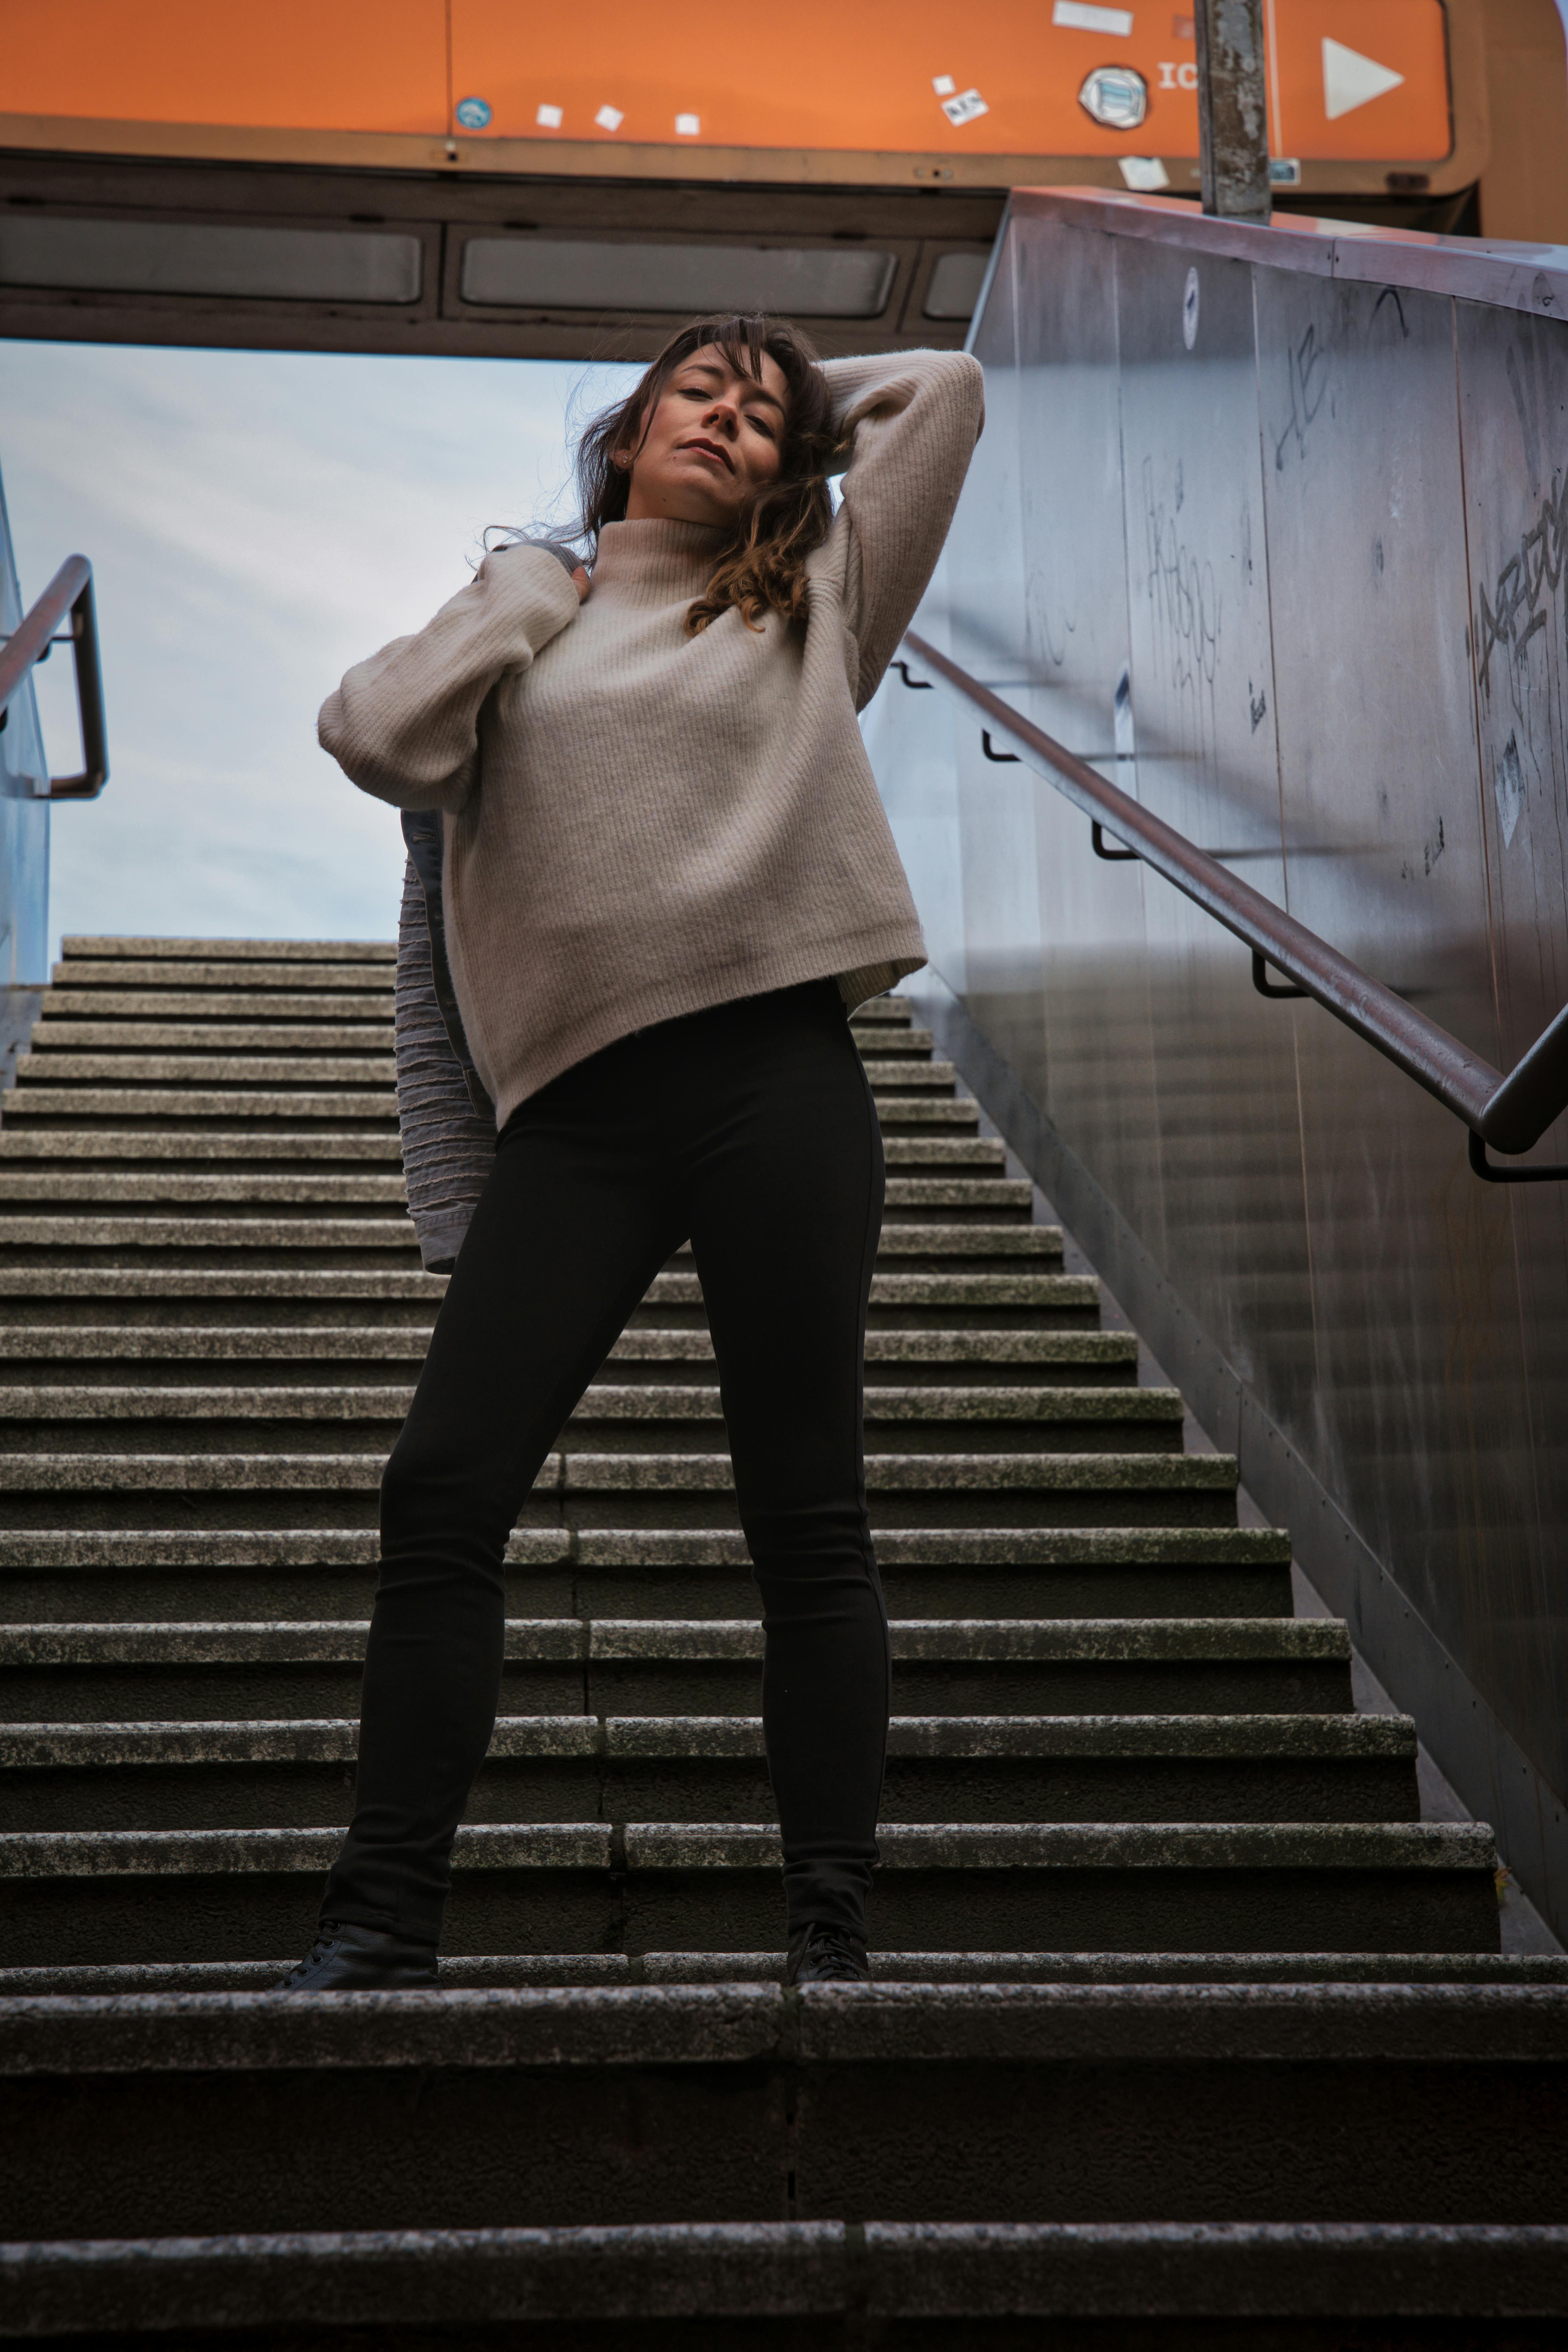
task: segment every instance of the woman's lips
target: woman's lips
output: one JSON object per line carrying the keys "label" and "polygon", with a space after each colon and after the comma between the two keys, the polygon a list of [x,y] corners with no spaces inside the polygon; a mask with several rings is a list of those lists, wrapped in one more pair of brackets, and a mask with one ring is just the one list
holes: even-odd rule
{"label": "woman's lips", "polygon": [[688,450],[713,458],[723,466],[726,471],[733,472],[733,464],[727,452],[720,446],[702,439],[691,439],[678,446],[683,450]]}

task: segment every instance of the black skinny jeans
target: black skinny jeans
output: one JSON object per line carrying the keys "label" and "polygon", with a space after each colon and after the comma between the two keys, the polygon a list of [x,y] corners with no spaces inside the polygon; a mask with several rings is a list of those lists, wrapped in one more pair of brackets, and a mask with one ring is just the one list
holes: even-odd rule
{"label": "black skinny jeans", "polygon": [[411,1410],[383,1476],[381,1572],[366,1652],[355,1813],[322,1904],[322,1915],[437,1941],[456,1830],[493,1730],[503,1663],[504,1549],[518,1510],[573,1409],[666,1260],[689,1235],[709,1314],[742,1525],[761,1590],[766,1633],[762,1706],[768,1759],[782,1828],[788,1927],[821,1922],[863,1936],[886,1747],[890,1645],[865,1503],[862,1386],[867,1305],[882,1213],[885,1167],[875,1108],[835,982],[794,987],[666,1023],[623,1039],[564,1073],[511,1116],[451,1279]]}

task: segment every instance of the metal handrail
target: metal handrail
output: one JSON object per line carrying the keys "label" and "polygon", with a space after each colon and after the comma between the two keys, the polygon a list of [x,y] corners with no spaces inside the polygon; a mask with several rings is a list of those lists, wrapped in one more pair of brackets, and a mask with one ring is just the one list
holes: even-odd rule
{"label": "metal handrail", "polygon": [[[70,556],[9,638],[0,641],[0,713],[5,712],[37,665],[47,659],[54,643],[69,643],[72,647],[84,765],[81,774],[50,779],[50,800],[86,800],[97,797],[110,776],[107,736],[91,563],[80,554]],[[56,637],[56,628],[69,614],[69,636]]]}
{"label": "metal handrail", "polygon": [[[1252,950],[1255,985],[1269,998],[1300,992],[1316,1001],[1457,1115],[1470,1131],[1469,1164],[1485,1181],[1508,1182],[1568,1180],[1568,1166],[1498,1169],[1486,1160],[1486,1145],[1513,1155],[1530,1149],[1568,1106],[1568,1005],[1563,1010],[1507,1076],[1103,777],[913,631],[902,640],[907,653],[984,718],[986,732],[1009,738],[1061,793],[1090,819],[1097,839],[1102,825]],[[1287,991],[1266,982],[1266,963],[1295,983]],[[906,685],[917,686],[900,663]]]}

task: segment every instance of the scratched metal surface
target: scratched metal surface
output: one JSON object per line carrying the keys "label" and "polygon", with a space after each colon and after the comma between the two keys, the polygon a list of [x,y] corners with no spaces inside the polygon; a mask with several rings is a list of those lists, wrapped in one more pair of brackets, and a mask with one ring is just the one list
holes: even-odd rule
{"label": "scratched metal surface", "polygon": [[[1064,224],[1033,223],[1018,244],[1017,307],[1021,383],[1019,466],[1029,676],[1047,682],[1018,699],[1041,726],[1136,792],[1131,740],[1120,415],[1105,387],[1115,380],[1118,338],[1116,275],[1104,268],[1103,241]],[[1142,1231],[1164,1235],[1152,1020],[1141,867],[1086,857],[1086,824],[1058,794],[1037,794],[1036,845],[1043,949],[1038,982],[1045,1043],[1039,1097],[1063,1129],[1083,1137],[1085,1154],[1107,1170]]]}
{"label": "scratched metal surface", "polygon": [[[1035,878],[1037,794],[1024,768],[986,759],[978,729],[955,712],[953,739],[958,793],[960,856],[968,987],[999,1047],[1021,1066],[1029,1066],[1038,1047],[1041,911]],[[947,550],[955,659],[1009,692],[1027,672],[1019,465],[1020,374],[1016,364],[1015,244],[1010,238],[1000,258],[976,350],[986,367],[988,467]]]}
{"label": "scratched metal surface", "polygon": [[[1249,884],[1278,904],[1284,897],[1250,267],[1151,244],[1118,251],[1125,531],[1139,798],[1193,841],[1225,853]],[[1275,1418],[1286,1418],[1311,1389],[1310,1313],[1301,1211],[1301,1168],[1289,1033],[1253,988],[1248,954],[1183,896],[1150,877],[1144,884],[1145,926],[1151,961],[1167,1269],[1194,1311]]]}
{"label": "scratched metal surface", "polygon": [[[1451,299],[1430,283],[1446,254],[1398,261],[1396,299],[1372,270],[1340,268],[1334,226],[1220,252],[1173,215],[1149,224],[1035,194],[1014,205],[1013,248],[980,331],[991,418],[955,522],[946,570],[917,625],[988,681],[1012,674],[1019,706],[1074,750],[1137,755],[1105,771],[1338,946],[1506,1069],[1568,997],[1568,324],[1528,309],[1508,257],[1457,254],[1467,295],[1498,278],[1494,302]],[[931,931],[933,960],[1220,1349],[1550,1786],[1568,1792],[1568,1187],[1486,1188],[1469,1175],[1459,1126],[1318,1008],[1258,999],[1243,950],[1144,868],[1094,861],[1085,823],[1030,770],[984,763],[975,726],[955,710],[949,753],[932,696],[892,684],[869,716],[872,753],[900,843],[910,835],[906,776],[950,814],[914,886],[950,910]],[[1111,703],[1123,661],[1131,685],[1119,747]],[[1568,1119],[1531,1156],[1568,1160]]]}
{"label": "scratched metal surface", "polygon": [[[1291,910],[1493,1061],[1499,1058],[1463,545],[1464,478],[1455,374],[1453,304],[1434,294],[1258,272],[1259,379],[1278,643],[1291,649],[1278,676]],[[1400,1584],[1496,1707],[1521,1703],[1541,1727],[1541,1765],[1563,1786],[1561,1711],[1552,1706],[1552,1633],[1543,1612],[1510,1198],[1472,1178],[1459,1125],[1335,1024],[1291,1011],[1301,1076],[1306,1178],[1325,1475],[1382,1558],[1398,1555]]]}
{"label": "scratched metal surface", "polygon": [[[1454,305],[1461,422],[1464,441],[1481,787],[1490,885],[1491,929],[1502,1066],[1510,1066],[1568,994],[1568,323],[1461,303]],[[1519,1414],[1528,1429],[1538,1587],[1521,1597],[1519,1650],[1531,1649],[1529,1685],[1554,1716],[1559,1738],[1568,1749],[1568,1671],[1560,1635],[1568,1606],[1568,1187],[1529,1187],[1513,1197],[1511,1243],[1519,1270],[1525,1381]],[[1560,1119],[1531,1157],[1568,1160],[1568,1119]]]}

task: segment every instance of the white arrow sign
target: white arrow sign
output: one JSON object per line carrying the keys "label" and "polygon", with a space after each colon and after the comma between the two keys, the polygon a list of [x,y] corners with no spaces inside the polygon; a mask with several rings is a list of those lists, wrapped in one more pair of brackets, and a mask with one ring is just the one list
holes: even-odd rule
{"label": "white arrow sign", "polygon": [[1325,111],[1329,121],[1336,120],[1402,85],[1405,76],[1327,37],[1321,42]]}

